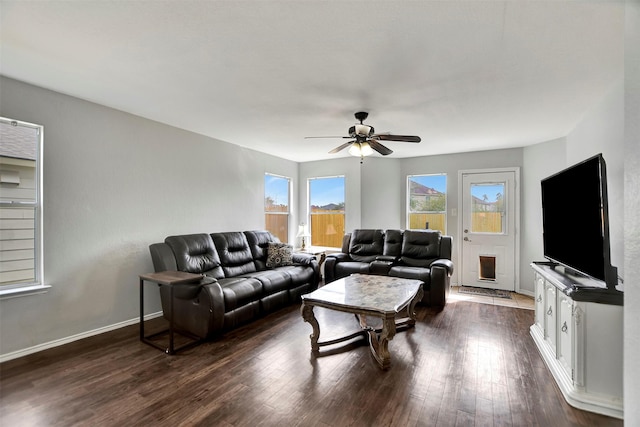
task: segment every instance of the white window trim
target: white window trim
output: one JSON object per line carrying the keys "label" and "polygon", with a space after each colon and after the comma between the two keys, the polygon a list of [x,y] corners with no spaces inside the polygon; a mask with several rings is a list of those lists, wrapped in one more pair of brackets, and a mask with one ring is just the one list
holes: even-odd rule
{"label": "white window trim", "polygon": [[445,173],[428,173],[424,174],[415,174],[407,175],[406,184],[406,212],[405,225],[406,229],[410,229],[410,214],[423,214],[440,213],[444,213],[445,217],[445,232],[447,231],[448,225],[447,211],[448,207],[448,193],[445,189],[445,207],[443,211],[411,211],[411,188],[410,181],[412,177],[435,176],[444,176],[446,181],[448,181],[448,175]]}
{"label": "white window trim", "polygon": [[[263,205],[264,215],[287,215],[287,223],[288,237],[287,241],[291,241],[291,221],[292,207],[291,209],[292,201],[292,179],[286,176],[265,172],[265,176],[270,176],[287,180],[288,187],[287,192],[288,199],[287,204],[287,212],[271,212],[266,210],[266,206]],[[266,196],[266,188],[264,188],[263,194]]]}
{"label": "white window trim", "polygon": [[24,126],[37,129],[39,137],[38,141],[36,177],[37,188],[36,195],[37,200],[35,204],[36,208],[35,228],[34,232],[35,236],[35,245],[34,249],[36,256],[35,267],[35,282],[9,284],[0,286],[0,300],[24,296],[44,293],[48,291],[51,286],[44,283],[43,218],[43,152],[44,130],[43,126],[27,122],[11,119],[4,117],[0,117],[0,121],[16,126]]}
{"label": "white window trim", "polygon": [[[311,181],[321,179],[342,178],[344,183],[344,199],[345,199],[343,212],[344,218],[345,228],[346,226],[347,200],[347,179],[346,175],[331,175],[327,176],[323,176],[313,177],[307,178],[307,187],[306,218],[306,222],[308,225],[308,233],[313,234],[311,227],[311,215],[326,215],[330,213],[311,213]],[[309,241],[311,242],[314,236],[311,236]]]}

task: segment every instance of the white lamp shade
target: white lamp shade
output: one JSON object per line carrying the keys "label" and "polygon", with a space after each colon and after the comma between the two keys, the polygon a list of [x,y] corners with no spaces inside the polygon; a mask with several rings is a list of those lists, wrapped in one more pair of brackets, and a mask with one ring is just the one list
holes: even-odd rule
{"label": "white lamp shade", "polygon": [[366,125],[358,124],[356,125],[355,126],[355,133],[358,135],[364,136],[368,136],[369,135],[371,131],[371,127]]}
{"label": "white lamp shade", "polygon": [[297,237],[310,237],[310,235],[308,231],[307,230],[305,225],[299,225],[298,232],[296,236]]}
{"label": "white lamp shade", "polygon": [[364,142],[360,143],[355,141],[349,149],[349,154],[350,154],[357,157],[366,156],[373,154],[373,150],[369,144],[368,142]]}

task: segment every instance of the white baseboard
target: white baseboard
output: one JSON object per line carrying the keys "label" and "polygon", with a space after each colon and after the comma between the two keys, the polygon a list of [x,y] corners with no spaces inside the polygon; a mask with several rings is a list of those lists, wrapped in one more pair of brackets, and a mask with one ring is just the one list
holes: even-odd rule
{"label": "white baseboard", "polygon": [[[114,330],[127,326],[138,324],[141,318],[137,317],[136,318],[99,328],[45,343],[13,352],[0,355],[0,363],[15,359],[45,350],[67,344],[82,339],[94,336]],[[161,311],[149,314],[144,316],[144,321],[163,316]]]}

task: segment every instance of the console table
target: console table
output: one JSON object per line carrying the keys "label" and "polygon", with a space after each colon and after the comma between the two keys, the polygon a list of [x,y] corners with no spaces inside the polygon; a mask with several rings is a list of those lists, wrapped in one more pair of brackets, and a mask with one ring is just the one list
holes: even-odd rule
{"label": "console table", "polygon": [[535,272],[535,322],[530,328],[531,335],[567,402],[577,408],[623,419],[623,293],[607,289],[603,282],[587,278],[581,278],[564,273],[562,267],[554,267],[551,263],[540,262],[530,264]]}
{"label": "console table", "polygon": [[[179,351],[200,343],[203,340],[186,332],[187,331],[177,331],[174,324],[173,316],[174,286],[184,284],[200,284],[213,280],[208,278],[203,278],[202,275],[176,271],[164,271],[162,272],[143,274],[139,276],[140,308],[140,341],[163,351],[168,354],[172,355]],[[149,335],[145,335],[144,318],[144,281],[154,283],[160,286],[170,286],[170,303],[169,328]],[[192,341],[178,348],[174,347],[174,333],[178,333],[191,339]],[[168,332],[169,340],[167,348],[150,339]]]}
{"label": "console table", "polygon": [[340,252],[339,248],[326,247],[316,246],[306,246],[304,249],[300,248],[296,248],[294,251],[298,253],[305,253],[314,255],[318,257],[318,261],[320,273],[320,278],[322,281],[323,273],[322,275],[323,269],[323,265],[326,259],[326,255],[330,253]]}

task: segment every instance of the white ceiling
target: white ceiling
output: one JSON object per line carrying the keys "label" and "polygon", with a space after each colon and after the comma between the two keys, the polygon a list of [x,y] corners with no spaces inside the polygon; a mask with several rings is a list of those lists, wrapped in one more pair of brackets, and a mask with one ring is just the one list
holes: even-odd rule
{"label": "white ceiling", "polygon": [[366,122],[378,131],[422,136],[422,143],[385,142],[396,158],[522,146],[563,137],[623,78],[624,3],[616,1],[314,1],[3,1],[0,12],[0,74],[246,147],[296,161],[307,161],[347,156],[346,150],[334,155],[326,153],[344,141],[340,139],[303,139],[307,136],[344,135],[355,120],[352,114],[363,109],[371,114]]}

